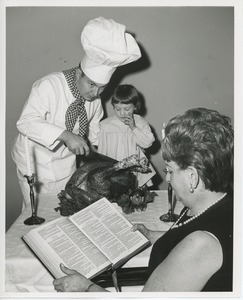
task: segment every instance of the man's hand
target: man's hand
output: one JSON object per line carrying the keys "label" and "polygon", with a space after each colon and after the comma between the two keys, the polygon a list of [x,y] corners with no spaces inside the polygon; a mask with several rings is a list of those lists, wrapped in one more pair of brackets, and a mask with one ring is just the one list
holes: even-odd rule
{"label": "man's hand", "polygon": [[70,151],[77,155],[83,155],[87,156],[89,154],[90,150],[89,146],[83,138],[69,131],[65,130],[58,138],[57,140],[62,141],[63,141]]}

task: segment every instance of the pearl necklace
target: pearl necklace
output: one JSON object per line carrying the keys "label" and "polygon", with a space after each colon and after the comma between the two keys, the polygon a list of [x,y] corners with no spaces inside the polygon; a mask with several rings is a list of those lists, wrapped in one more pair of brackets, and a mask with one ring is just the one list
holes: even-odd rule
{"label": "pearl necklace", "polygon": [[181,223],[179,223],[180,221],[189,210],[189,208],[187,208],[176,222],[172,225],[170,229],[177,228],[187,224],[192,221],[199,217],[200,216],[204,213],[211,207],[213,206],[224,198],[227,194],[228,193],[224,193],[217,201],[208,207],[200,213],[193,216],[189,219]]}

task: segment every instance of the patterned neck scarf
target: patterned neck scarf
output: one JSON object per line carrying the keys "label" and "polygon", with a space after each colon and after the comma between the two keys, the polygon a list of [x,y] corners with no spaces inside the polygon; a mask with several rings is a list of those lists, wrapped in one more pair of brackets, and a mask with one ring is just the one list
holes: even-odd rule
{"label": "patterned neck scarf", "polygon": [[88,123],[87,115],[84,104],[85,104],[85,99],[81,96],[76,83],[76,71],[78,67],[74,68],[71,68],[73,69],[63,71],[63,73],[67,82],[69,88],[72,94],[75,98],[76,99],[68,108],[65,115],[65,124],[68,131],[72,132],[75,125],[77,121],[78,118],[79,120],[79,131],[78,135],[82,137],[82,138],[86,138],[87,125]]}

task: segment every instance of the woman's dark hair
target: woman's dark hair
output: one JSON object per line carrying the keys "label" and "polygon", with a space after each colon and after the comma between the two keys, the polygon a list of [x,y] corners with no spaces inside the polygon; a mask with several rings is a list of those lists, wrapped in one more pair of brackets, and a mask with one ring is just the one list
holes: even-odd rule
{"label": "woman's dark hair", "polygon": [[134,86],[127,84],[121,84],[123,85],[119,85],[115,90],[111,100],[112,105],[120,103],[125,104],[134,104],[135,108],[138,109],[139,109],[139,102],[140,104],[139,94],[137,90]]}
{"label": "woman's dark hair", "polygon": [[195,108],[187,111],[182,115],[176,116],[170,120],[165,129],[165,137],[162,142],[162,156],[165,161],[174,161],[182,170],[187,168],[188,166],[192,166],[196,168],[200,177],[204,184],[206,189],[217,192],[227,192],[233,185],[233,165],[234,143],[234,132],[230,123],[230,119],[226,116],[222,115],[216,111],[204,108]]}

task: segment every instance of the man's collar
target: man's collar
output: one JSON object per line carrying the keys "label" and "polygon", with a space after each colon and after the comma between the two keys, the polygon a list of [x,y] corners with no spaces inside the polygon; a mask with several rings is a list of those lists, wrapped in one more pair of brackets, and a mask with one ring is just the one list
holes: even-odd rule
{"label": "man's collar", "polygon": [[85,100],[81,95],[77,87],[77,77],[76,72],[79,67],[76,67],[68,70],[64,70],[63,73],[67,82],[69,88],[71,92],[75,99],[79,99],[83,101],[85,101]]}

